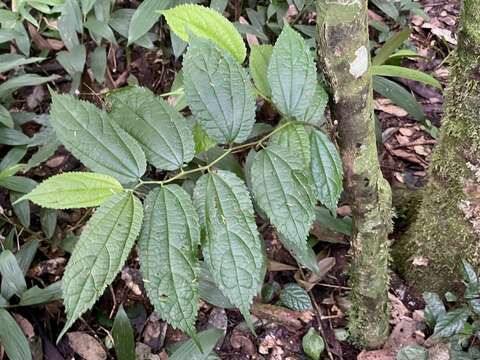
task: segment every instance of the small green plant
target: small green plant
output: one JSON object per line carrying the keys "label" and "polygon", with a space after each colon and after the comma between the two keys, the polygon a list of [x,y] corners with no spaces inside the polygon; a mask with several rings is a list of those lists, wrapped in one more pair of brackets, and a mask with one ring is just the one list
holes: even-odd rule
{"label": "small green plant", "polygon": [[[92,172],[65,173],[47,179],[18,201],[29,200],[45,208],[54,209],[98,207],[81,234],[65,270],[62,289],[67,318],[61,337],[84,312],[89,310],[121,269],[134,244],[138,240],[141,268],[148,297],[161,317],[173,326],[194,337],[199,293],[199,245],[211,279],[229,302],[240,310],[249,326],[253,329],[249,311],[253,299],[261,289],[266,268],[266,259],[260,234],[256,226],[254,204],[260,215],[272,223],[284,245],[301,265],[313,272],[319,272],[315,253],[306,240],[315,215],[318,200],[334,214],[342,188],[342,166],[336,147],[320,129],[328,96],[318,81],[313,54],[298,33],[286,24],[274,46],[253,47],[249,66],[256,89],[243,65],[246,55],[245,46],[239,33],[231,23],[215,11],[198,5],[183,5],[162,12],[172,32],[189,44],[183,63],[183,92],[195,122],[188,121],[174,108],[144,88],[130,87],[109,93],[106,98],[108,112],[68,95],[52,94],[51,124],[62,144]],[[275,106],[283,119],[276,127],[266,132],[257,129],[255,91]],[[145,178],[147,163],[166,174],[162,179]],[[244,166],[239,166],[234,154],[248,151]],[[216,145],[206,151],[203,144]]]}

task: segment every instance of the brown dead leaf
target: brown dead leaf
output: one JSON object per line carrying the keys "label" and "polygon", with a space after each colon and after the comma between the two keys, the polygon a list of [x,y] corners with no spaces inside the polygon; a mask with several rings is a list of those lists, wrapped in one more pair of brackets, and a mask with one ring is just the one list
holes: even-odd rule
{"label": "brown dead leaf", "polygon": [[27,276],[31,278],[38,277],[45,275],[54,275],[58,276],[63,272],[64,268],[64,264],[66,263],[66,259],[63,257],[59,257],[46,260],[41,262],[32,268],[28,271]]}
{"label": "brown dead leaf", "polygon": [[[253,45],[259,45],[259,42],[256,36],[252,34],[248,33],[246,35],[247,42],[250,46],[251,47]],[[242,16],[240,16],[238,21],[242,24],[249,24],[247,20]]]}
{"label": "brown dead leaf", "polygon": [[380,98],[381,99],[378,99],[374,100],[374,109],[377,110],[382,111],[386,113],[400,117],[406,117],[408,114],[408,112],[402,108],[392,104],[389,100]]}
{"label": "brown dead leaf", "polygon": [[267,304],[254,304],[252,307],[252,314],[261,319],[266,320],[270,322],[278,323],[286,327],[294,329],[299,329],[303,327],[305,323],[307,323],[313,319],[314,315],[312,311],[304,311],[300,312],[287,309],[283,307]]}
{"label": "brown dead leaf", "polygon": [[298,268],[294,266],[275,261],[275,260],[268,259],[267,263],[267,267],[268,271],[274,272],[281,271],[294,271],[298,270]]}
{"label": "brown dead leaf", "polygon": [[428,266],[429,262],[429,259],[423,256],[417,256],[413,258],[412,265],[417,266],[425,267]]}
{"label": "brown dead leaf", "polygon": [[82,332],[71,332],[67,334],[68,341],[70,346],[73,350],[76,353],[86,360],[103,360],[107,359],[107,354],[100,342],[90,335],[86,333]]}
{"label": "brown dead leaf", "polygon": [[398,131],[403,135],[408,137],[412,137],[414,135],[415,131],[410,127],[403,127],[398,129]]}
{"label": "brown dead leaf", "polygon": [[21,315],[16,313],[12,314],[14,315],[15,320],[18,324],[27,338],[31,339],[35,337],[35,332],[33,327],[31,323],[25,318]]}
{"label": "brown dead leaf", "polygon": [[249,356],[253,356],[257,353],[255,345],[253,343],[250,338],[243,333],[238,331],[234,330],[230,338],[230,343],[233,348],[241,351],[241,353]]}

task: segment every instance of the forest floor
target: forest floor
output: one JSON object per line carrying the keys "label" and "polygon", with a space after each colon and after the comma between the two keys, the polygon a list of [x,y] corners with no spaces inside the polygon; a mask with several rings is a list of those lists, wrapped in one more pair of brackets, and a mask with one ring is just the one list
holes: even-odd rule
{"label": "forest floor", "polygon": [[[407,286],[393,272],[390,295],[392,333],[384,349],[374,352],[361,351],[341,339],[347,324],[345,314],[349,306],[347,276],[348,259],[348,237],[330,233],[319,227],[315,230],[318,238],[324,239],[315,245],[315,251],[325,255],[324,278],[312,281],[310,292],[314,301],[314,311],[297,312],[286,309],[281,312],[254,306],[253,313],[261,325],[255,337],[241,326],[242,318],[238,311],[221,309],[204,302],[200,306],[198,329],[205,329],[211,324],[226,330],[226,336],[218,343],[217,352],[222,359],[302,359],[302,338],[309,325],[320,325],[327,344],[328,356],[332,359],[393,359],[398,348],[414,343],[422,343],[427,334],[416,326],[423,319],[422,309],[424,305],[421,295]],[[61,302],[54,302],[42,307],[22,308],[15,312],[16,319],[32,343],[43,343],[43,357],[39,346],[35,359],[70,359],[81,354],[89,360],[114,358],[113,351],[108,352],[104,342],[110,335],[107,329],[112,326],[112,317],[121,304],[126,308],[134,328],[139,359],[168,359],[164,348],[186,338],[184,334],[174,330],[158,318],[144,293],[137,255],[132,253],[125,267],[91,312],[74,326],[72,336],[65,337],[56,346],[54,334],[58,333],[64,314]],[[394,189],[401,188],[416,190],[426,183],[428,164],[436,140],[401,108],[380,97],[375,98],[375,108],[381,127],[380,157],[382,170]],[[456,42],[455,34],[459,12],[459,2],[450,0],[423,0],[424,11],[430,16],[429,22],[416,15],[408,19],[412,32],[410,43],[423,58],[406,61],[407,66],[431,73],[445,86],[448,78],[448,54],[454,49]],[[128,66],[123,52],[111,47],[108,53],[107,87],[111,89],[126,85],[130,75],[134,75],[140,85],[151,89],[158,94],[168,92],[181,64],[163,56],[161,48],[154,51],[134,47]],[[68,256],[66,240],[68,234],[80,232],[91,211],[87,210],[58,211],[57,229],[52,240],[41,244],[32,267],[26,277],[33,283],[51,284],[61,278]],[[283,284],[296,281],[300,276],[295,262],[282,246],[271,227],[265,224],[261,227],[270,261],[266,282]],[[443,97],[440,91],[413,81],[403,81],[421,103],[429,119],[436,126],[441,125]],[[63,172],[83,169],[81,164],[61,147],[48,161],[28,172],[26,176],[38,180]],[[20,89],[15,106],[20,110],[33,111],[40,114],[49,112],[49,97],[44,86]],[[85,74],[80,91],[82,97],[98,103],[100,98],[95,94],[104,91]],[[57,73],[64,75],[63,70],[53,59],[41,65],[48,74]],[[0,204],[6,215],[11,214],[11,207],[7,192],[0,188]],[[35,229],[40,229],[40,218],[32,217],[31,234],[25,235],[24,240],[36,237]],[[402,214],[398,214],[397,225],[391,241],[403,230]],[[27,125],[23,130],[28,135],[33,135],[39,128],[35,125]],[[370,11],[371,20],[389,22],[378,13]],[[349,206],[339,206],[339,216],[349,216]],[[61,81],[56,84],[61,89],[68,90],[69,81]],[[263,109],[265,119],[269,117],[268,109]],[[76,335],[82,341],[73,341]],[[0,155],[5,151],[0,145]]]}

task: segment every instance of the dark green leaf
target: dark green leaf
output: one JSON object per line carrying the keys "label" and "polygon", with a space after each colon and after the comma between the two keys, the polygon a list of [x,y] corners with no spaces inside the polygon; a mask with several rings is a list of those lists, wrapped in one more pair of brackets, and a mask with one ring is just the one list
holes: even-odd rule
{"label": "dark green leaf", "polygon": [[29,306],[45,304],[62,298],[62,284],[60,280],[56,282],[51,284],[44,288],[40,288],[36,286],[33,287],[24,292],[21,296],[19,306]]}
{"label": "dark green leaf", "polygon": [[372,65],[380,65],[384,64],[387,60],[394,52],[398,48],[407,40],[412,32],[410,28],[407,27],[402,30],[396,33],[389,38],[383,45],[380,49],[377,54],[372,60]]}
{"label": "dark green leaf", "polygon": [[90,60],[90,66],[94,76],[95,80],[100,83],[103,83],[105,79],[105,75],[107,63],[107,59],[106,50],[105,46],[97,46],[91,55]]}
{"label": "dark green leaf", "polygon": [[162,10],[167,8],[171,6],[171,0],[144,0],[136,10],[132,17],[129,28],[128,33],[128,44],[130,45],[147,33],[148,31],[157,21],[160,15],[158,10]]}
{"label": "dark green leaf", "polygon": [[0,57],[0,73],[6,72],[17,67],[24,65],[42,61],[46,58],[38,57],[34,57],[26,58],[18,54],[2,54]]}
{"label": "dark green leaf", "polygon": [[114,322],[112,330],[112,334],[114,341],[116,355],[118,360],[136,360],[135,351],[135,345],[133,329],[130,320],[127,315],[122,306],[121,305],[117,312]]}
{"label": "dark green leaf", "polygon": [[40,211],[40,220],[42,228],[42,230],[44,233],[46,237],[50,239],[53,235],[55,231],[57,222],[57,211],[54,209],[46,209],[42,208]]}
{"label": "dark green leaf", "polygon": [[0,255],[0,274],[2,275],[1,284],[1,294],[5,299],[9,300],[14,294],[20,296],[27,288],[25,280],[21,269],[18,264],[16,259],[12,252],[8,250],[4,250]]}
{"label": "dark green leaf", "polygon": [[274,46],[268,69],[268,78],[270,86],[272,90],[272,99],[275,105],[282,114],[288,117],[295,117],[302,118],[310,105],[316,89],[316,69],[313,55],[301,35],[294,30],[286,23]]}
{"label": "dark green leaf", "polygon": [[32,179],[26,177],[16,176],[11,176],[11,177],[0,179],[0,186],[12,191],[25,194],[33,190],[38,184]]}
{"label": "dark green leaf", "polygon": [[176,170],[183,167],[184,163],[191,161],[194,155],[194,146],[193,137],[184,117],[162,99],[155,96],[149,89],[137,87],[131,87],[124,90],[112,92],[109,96],[112,106],[110,114],[113,120],[138,142],[145,152],[148,161],[158,168],[165,170]]}
{"label": "dark green leaf", "polygon": [[11,315],[9,314],[7,310],[0,308],[0,322],[3,326],[0,326],[0,342],[10,360],[31,360],[32,356],[30,350],[29,344],[22,330]]}
{"label": "dark green leaf", "polygon": [[200,240],[200,227],[196,213],[189,195],[179,185],[168,185],[151,191],[145,201],[145,216],[139,243],[141,267],[147,293],[158,314],[172,326],[181,330],[193,337],[195,333],[195,322],[197,314],[198,300],[198,282],[196,270],[198,264],[197,251]]}
{"label": "dark green leaf", "polygon": [[47,77],[43,77],[39,75],[35,74],[24,74],[12,78],[0,84],[0,98],[10,94],[15,91],[19,88],[29,86],[33,86],[43,84],[57,79],[60,77],[57,75],[52,75]]}
{"label": "dark green leaf", "polygon": [[73,77],[76,73],[82,73],[85,65],[86,57],[86,47],[82,44],[80,45],[73,45],[69,51],[61,51],[57,53],[57,60],[64,69]]}
{"label": "dark green leaf", "polygon": [[442,314],[438,317],[435,325],[433,337],[437,338],[448,338],[459,333],[463,329],[466,322],[469,316],[468,308],[462,307]]}
{"label": "dark green leaf", "polygon": [[82,33],[83,31],[82,14],[77,0],[66,0],[61,10],[61,14],[58,20],[58,29],[61,37],[67,49],[72,49],[75,45],[79,45],[79,42],[77,33]]}
{"label": "dark green leaf", "polygon": [[376,75],[392,77],[399,77],[412,80],[421,82],[425,84],[430,85],[439,89],[443,89],[442,88],[441,84],[434,78],[430,75],[418,70],[403,67],[399,66],[389,65],[372,65],[372,75]]}
{"label": "dark green leaf", "polygon": [[428,360],[429,358],[428,351],[424,347],[417,345],[410,345],[403,348],[398,352],[396,356],[396,360]]}
{"label": "dark green leaf", "polygon": [[208,267],[218,287],[231,302],[238,307],[251,328],[253,327],[249,311],[253,298],[260,290],[265,272],[266,264],[263,247],[255,221],[253,207],[248,191],[243,181],[230,172],[220,170],[216,173],[204,174],[197,182],[194,193],[194,199],[201,223],[206,232],[206,241],[203,245],[204,260]]}
{"label": "dark green leaf", "polygon": [[19,131],[11,128],[0,127],[0,144],[5,145],[17,146],[20,145],[26,145],[30,142],[30,138]]}
{"label": "dark green leaf", "polygon": [[112,30],[106,22],[100,21],[94,18],[90,18],[89,20],[84,23],[84,27],[88,29],[93,38],[96,39],[97,45],[101,45],[101,39],[103,38],[107,40],[112,44],[116,44],[115,36]]}
{"label": "dark green leaf", "polygon": [[5,126],[9,128],[13,128],[14,125],[12,117],[10,114],[10,113],[5,107],[0,104],[0,124]]}
{"label": "dark green leaf", "polygon": [[113,176],[123,183],[130,183],[138,181],[145,171],[146,167],[145,156],[139,144],[115,123],[110,120],[105,113],[90,103],[76,99],[68,95],[60,95],[54,94],[51,113],[51,122],[59,139],[69,151],[93,171]]}
{"label": "dark green leaf", "polygon": [[444,305],[441,299],[438,294],[429,292],[424,292],[423,297],[426,304],[424,313],[425,315],[425,319],[428,325],[433,329],[438,319],[441,315],[445,314],[446,310]]}
{"label": "dark green leaf", "polygon": [[351,218],[347,217],[341,219],[336,217],[332,216],[331,212],[325,208],[321,207],[317,207],[315,211],[316,217],[316,222],[330,230],[341,233],[348,236],[352,236],[352,222]]}
{"label": "dark green leaf", "polygon": [[308,294],[302,287],[295,283],[291,283],[285,285],[281,292],[279,296],[280,303],[284,306],[292,310],[297,311],[303,311],[313,309],[312,303]]}
{"label": "dark green leaf", "polygon": [[248,137],[255,121],[255,101],[252,87],[249,77],[244,69],[227,53],[216,46],[211,41],[201,38],[192,38],[183,63],[185,94],[191,110],[209,136],[218,142],[224,144],[239,143],[245,141]]}
{"label": "dark green leaf", "polygon": [[212,328],[213,329],[206,330],[198,334],[198,343],[202,346],[200,350],[193,340],[187,340],[174,351],[168,358],[170,360],[207,360],[209,355],[212,351],[218,341],[224,334],[223,330]]}
{"label": "dark green leaf", "polygon": [[31,215],[30,210],[30,205],[28,201],[19,201],[23,194],[17,192],[11,191],[10,194],[10,199],[15,215],[19,218],[20,222],[24,227],[29,228],[30,226]]}
{"label": "dark green leaf", "polygon": [[305,127],[304,124],[292,123],[274,133],[270,138],[269,144],[277,144],[287,149],[290,154],[295,154],[303,160],[305,170],[310,169],[311,159],[311,153],[309,136]]}
{"label": "dark green leaf", "polygon": [[329,99],[328,94],[324,88],[321,84],[317,84],[315,93],[312,99],[310,104],[307,108],[303,116],[298,119],[299,120],[320,126],[325,122],[324,113]]}
{"label": "dark green leaf", "polygon": [[39,244],[38,240],[31,240],[23,245],[15,255],[17,262],[24,276],[26,275],[29,269],[36,254]]}
{"label": "dark green leaf", "polygon": [[311,163],[311,168],[316,191],[317,199],[333,213],[336,213],[337,204],[343,188],[343,172],[341,159],[336,147],[324,133],[318,130],[313,130],[310,135]]}
{"label": "dark green leaf", "polygon": [[276,229],[284,246],[289,250],[299,263],[307,267],[314,272],[318,272],[318,268],[315,254],[307,242],[307,236],[315,217],[315,198],[313,186],[304,175],[305,170],[302,158],[289,152],[284,147],[277,145],[270,145],[265,149],[258,152],[252,160],[251,165],[247,169],[250,175],[249,179],[255,200],[259,207],[268,217]]}
{"label": "dark green leaf", "polygon": [[234,308],[230,301],[222,293],[215,284],[212,276],[208,268],[204,262],[202,262],[200,267],[199,286],[198,292],[201,299],[217,307],[229,309]]}

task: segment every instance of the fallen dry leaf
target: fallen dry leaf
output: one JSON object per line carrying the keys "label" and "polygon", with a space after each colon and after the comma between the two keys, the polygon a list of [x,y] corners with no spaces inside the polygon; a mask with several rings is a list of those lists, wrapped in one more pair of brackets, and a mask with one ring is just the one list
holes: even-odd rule
{"label": "fallen dry leaf", "polygon": [[86,333],[82,332],[71,332],[67,334],[68,342],[73,351],[79,355],[86,360],[105,360],[107,357],[107,353],[99,342],[92,336]]}

